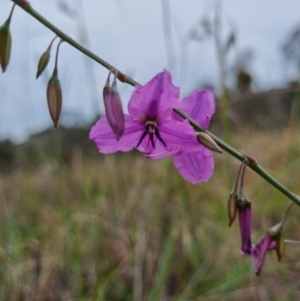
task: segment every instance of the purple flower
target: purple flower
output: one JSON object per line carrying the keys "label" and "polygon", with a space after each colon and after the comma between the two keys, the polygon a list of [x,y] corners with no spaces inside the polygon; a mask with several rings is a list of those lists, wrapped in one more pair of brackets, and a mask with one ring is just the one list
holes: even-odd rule
{"label": "purple flower", "polygon": [[117,151],[129,151],[134,147],[143,152],[150,154],[159,149],[166,150],[170,155],[179,150],[192,151],[197,151],[199,147],[194,130],[188,123],[172,119],[171,114],[173,108],[179,107],[178,96],[179,98],[179,89],[172,84],[170,73],[165,70],[152,78],[145,86],[136,86],[128,105],[128,114],[124,114],[125,126],[122,137],[117,141],[106,117],[102,117],[92,128],[89,136],[94,142],[101,153],[113,153]]}
{"label": "purple flower", "polygon": [[251,229],[252,215],[251,204],[248,200],[247,202],[239,203],[238,202],[237,209],[238,207],[239,224],[241,236],[241,241],[242,245],[241,250],[244,255],[250,255],[252,251],[251,238]]}
{"label": "purple flower", "polygon": [[257,276],[261,274],[262,269],[264,265],[266,254],[269,250],[272,250],[276,248],[276,239],[271,235],[267,232],[259,241],[257,244],[252,247],[252,252],[251,250],[252,258],[252,263],[253,269],[254,269]]}
{"label": "purple flower", "polygon": [[271,250],[276,250],[278,261],[280,261],[282,256],[284,247],[284,243],[282,229],[282,223],[279,223],[268,230],[268,232],[261,238],[257,244],[252,247],[252,252],[251,250],[252,258],[252,264],[254,271],[258,277],[261,273],[265,261],[266,253]]}

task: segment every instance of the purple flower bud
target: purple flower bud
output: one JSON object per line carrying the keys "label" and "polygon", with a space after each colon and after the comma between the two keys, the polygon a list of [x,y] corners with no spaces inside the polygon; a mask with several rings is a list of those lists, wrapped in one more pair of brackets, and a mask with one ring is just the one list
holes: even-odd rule
{"label": "purple flower bud", "polygon": [[108,122],[116,137],[116,140],[119,140],[121,138],[124,131],[124,127],[125,123],[124,115],[122,107],[122,103],[119,94],[117,90],[117,75],[115,74],[113,82],[111,87],[109,86],[110,74],[111,73],[109,73],[106,84],[103,89],[103,97],[104,99],[105,111]]}
{"label": "purple flower bud", "polygon": [[49,112],[55,128],[57,127],[61,111],[62,103],[62,93],[61,89],[60,82],[57,75],[57,69],[55,68],[51,78],[50,79],[48,83],[47,90],[47,99]]}
{"label": "purple flower bud", "polygon": [[252,214],[251,205],[250,201],[246,200],[248,201],[238,201],[237,206],[238,210],[239,224],[241,237],[241,241],[242,245],[241,250],[245,255],[250,255],[251,253],[252,246],[251,245],[251,232]]}

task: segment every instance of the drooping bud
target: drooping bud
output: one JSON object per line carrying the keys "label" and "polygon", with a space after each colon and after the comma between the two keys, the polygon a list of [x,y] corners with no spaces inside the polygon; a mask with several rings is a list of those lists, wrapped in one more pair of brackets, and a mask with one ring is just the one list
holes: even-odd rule
{"label": "drooping bud", "polygon": [[197,140],[206,147],[211,150],[219,153],[223,153],[223,152],[212,138],[208,135],[204,133],[200,132],[198,132],[197,135]]}
{"label": "drooping bud", "polygon": [[119,94],[117,90],[117,70],[115,73],[113,82],[111,88],[110,85],[110,72],[107,79],[106,83],[103,89],[103,94],[105,109],[106,116],[109,124],[115,135],[118,141],[121,137],[124,131],[125,122],[122,104]]}
{"label": "drooping bud", "polygon": [[47,90],[47,100],[49,112],[55,128],[57,127],[61,111],[62,103],[62,93],[59,78],[58,80],[57,69],[55,68],[51,77],[48,83]]}
{"label": "drooping bud", "polygon": [[11,48],[12,40],[10,30],[10,24],[12,15],[14,10],[15,4],[14,4],[11,10],[10,14],[8,18],[0,28],[0,63],[2,70],[3,74],[5,72],[10,60]]}
{"label": "drooping bud", "polygon": [[241,237],[241,245],[242,243],[241,251],[246,255],[250,255],[251,253],[252,246],[251,241],[251,234],[252,214],[251,203],[248,199],[246,200],[239,200],[237,204],[239,220],[239,225]]}
{"label": "drooping bud", "polygon": [[236,217],[237,213],[237,198],[238,198],[237,194],[233,191],[232,191],[229,196],[229,198],[227,202],[227,210],[229,222],[229,228],[232,225]]}
{"label": "drooping bud", "polygon": [[237,203],[238,212],[239,220],[239,225],[241,237],[241,241],[242,245],[241,250],[245,255],[250,255],[252,250],[251,237],[252,214],[251,203],[244,191],[244,181],[245,173],[248,162],[249,161],[244,161],[241,166],[241,178],[240,182],[239,195]]}
{"label": "drooping bud", "polygon": [[270,228],[268,232],[271,237],[275,239],[276,244],[275,248],[277,256],[278,261],[280,262],[284,251],[284,237],[282,229],[283,227],[283,223],[281,222],[271,228]]}
{"label": "drooping bud", "polygon": [[40,76],[47,66],[50,59],[50,54],[52,45],[54,41],[57,37],[57,36],[53,38],[50,44],[47,49],[42,55],[39,61],[37,70],[36,79]]}

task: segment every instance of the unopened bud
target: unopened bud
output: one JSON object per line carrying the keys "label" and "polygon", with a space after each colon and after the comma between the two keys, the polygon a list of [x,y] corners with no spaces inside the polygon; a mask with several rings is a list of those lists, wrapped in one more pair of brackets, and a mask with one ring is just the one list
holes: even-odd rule
{"label": "unopened bud", "polygon": [[105,109],[107,119],[109,124],[115,135],[118,141],[121,137],[124,131],[124,127],[125,123],[124,115],[122,107],[122,103],[119,94],[117,90],[117,75],[115,74],[113,82],[111,87],[109,87],[109,79],[110,75],[109,73],[108,78],[106,84],[103,89],[103,93]]}
{"label": "unopened bud", "polygon": [[236,217],[237,213],[237,194],[231,192],[229,196],[229,198],[227,202],[227,211],[229,222],[229,228],[232,225]]}
{"label": "unopened bud", "polygon": [[198,134],[197,132],[197,137],[198,141],[206,147],[211,150],[219,153],[223,153],[222,151],[213,139],[208,135],[204,133],[200,132]]}
{"label": "unopened bud", "polygon": [[275,248],[277,256],[278,261],[282,261],[281,260],[284,250],[284,236],[282,230],[283,224],[281,221],[280,223],[274,226],[268,230],[268,234],[273,238],[276,243],[276,247]]}
{"label": "unopened bud", "polygon": [[39,61],[37,70],[36,79],[40,76],[47,66],[50,59],[50,54],[52,46],[52,45],[54,41],[57,37],[57,36],[53,38],[50,44],[47,49],[42,55]]}
{"label": "unopened bud", "polygon": [[55,128],[57,127],[61,111],[62,103],[62,93],[61,89],[60,82],[57,75],[57,69],[54,69],[54,71],[48,83],[47,90],[47,99],[49,112]]}
{"label": "unopened bud", "polygon": [[5,72],[7,67],[9,63],[11,50],[11,46],[12,40],[9,26],[10,22],[9,18],[0,28],[0,63],[2,70],[3,74]]}
{"label": "unopened bud", "polygon": [[44,52],[39,61],[38,66],[36,77],[36,79],[40,76],[47,66],[50,58],[50,52],[47,50],[48,51]]}

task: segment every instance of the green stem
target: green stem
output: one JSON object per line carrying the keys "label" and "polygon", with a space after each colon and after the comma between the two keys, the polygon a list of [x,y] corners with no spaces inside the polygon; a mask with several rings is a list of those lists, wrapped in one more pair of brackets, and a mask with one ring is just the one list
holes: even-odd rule
{"label": "green stem", "polygon": [[[75,48],[101,65],[109,70],[113,69],[118,70],[117,68],[111,65],[78,43],[55,26],[33,9],[30,3],[22,4],[17,0],[10,0],[19,6],[23,9],[29,14],[53,32],[67,43],[68,43]],[[185,119],[189,120],[190,124],[197,130],[205,133],[211,137],[219,146],[221,148],[232,156],[241,161],[244,161],[245,157],[243,154],[232,147],[213,134],[206,130],[194,120],[180,109],[173,109],[177,114]],[[296,195],[290,191],[283,185],[262,168],[259,164],[248,164],[249,167],[263,178],[283,194],[300,207],[300,198]],[[121,80],[133,86],[138,85],[138,82],[127,76],[123,76],[125,77]]]}

